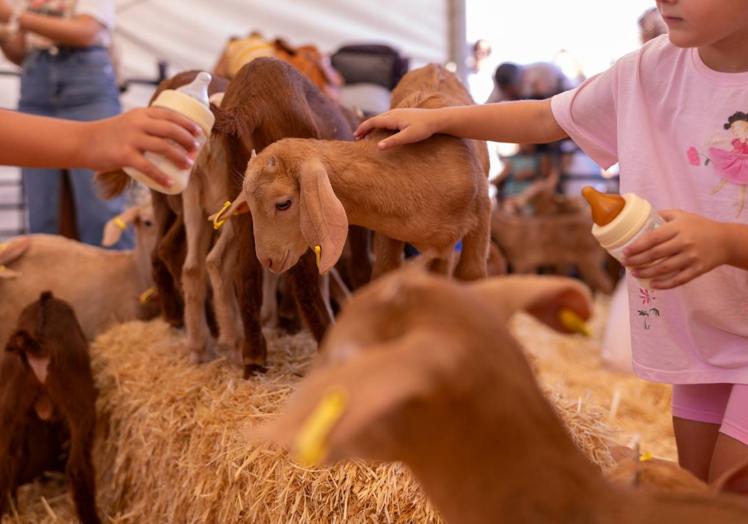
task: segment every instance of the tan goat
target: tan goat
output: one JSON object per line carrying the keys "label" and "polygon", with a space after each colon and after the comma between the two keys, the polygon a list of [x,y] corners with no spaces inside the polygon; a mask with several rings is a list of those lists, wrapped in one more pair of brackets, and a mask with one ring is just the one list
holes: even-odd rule
{"label": "tan goat", "polygon": [[[155,239],[154,228],[150,206],[124,212],[122,225],[132,220],[136,229],[136,248],[131,251],[110,251],[53,235],[30,235],[8,241],[7,252],[15,251],[20,244],[26,247],[23,253],[8,264],[8,268],[17,274],[16,278],[0,279],[0,346],[4,345],[19,313],[26,305],[34,301],[44,290],[52,290],[56,296],[68,302],[75,310],[79,321],[87,338],[91,339],[112,323],[132,320],[144,316],[140,298],[152,285],[150,274],[150,255]],[[120,228],[110,223],[105,229],[105,236],[113,232]],[[118,238],[109,236],[109,240],[115,242]]]}
{"label": "tan goat", "polygon": [[324,458],[326,463],[356,457],[380,461],[401,461],[407,464],[447,523],[499,523],[691,524],[748,522],[748,501],[729,495],[671,493],[621,486],[607,481],[599,469],[574,444],[557,413],[543,395],[517,342],[505,326],[511,312],[522,307],[552,327],[559,328],[559,309],[567,307],[585,319],[590,315],[588,295],[578,283],[556,277],[501,277],[470,284],[451,282],[410,268],[379,279],[350,300],[322,347],[326,360],[301,383],[284,410],[263,435],[292,448],[308,463]]}
{"label": "tan goat", "polygon": [[560,268],[576,267],[584,280],[591,288],[610,294],[613,290],[613,282],[603,268],[608,256],[591,233],[592,222],[587,211],[583,210],[551,215],[524,216],[508,213],[496,208],[492,214],[491,237],[506,258],[513,271],[521,274],[534,273],[542,266],[552,266]]}
{"label": "tan goat", "polygon": [[[163,207],[162,240],[154,257],[154,274],[158,276],[159,289],[167,288],[175,276],[180,280],[185,299],[184,314],[190,352],[194,360],[201,361],[210,357],[207,319],[203,312],[203,304],[208,293],[206,274],[210,278],[219,336],[218,344],[232,356],[240,343],[245,376],[264,367],[267,355],[267,345],[260,326],[260,309],[262,302],[262,268],[255,255],[251,219],[247,214],[225,223],[218,237],[206,217],[240,193],[243,173],[253,149],[261,150],[270,143],[285,137],[304,137],[352,139],[352,132],[346,116],[336,104],[323,94],[290,65],[276,59],[258,58],[243,67],[228,85],[222,79],[214,78],[210,88],[211,95],[220,87],[226,88],[220,106],[211,106],[216,116],[216,123],[209,141],[199,157],[186,190],[180,197],[169,196]],[[320,340],[332,319],[321,293],[313,254],[308,254],[289,273],[292,290],[301,315],[314,337]],[[123,172],[114,172],[103,181],[110,195],[124,187],[129,179]],[[176,87],[192,80],[197,72],[193,71],[179,74],[161,84],[159,90]]]}
{"label": "tan goat", "polygon": [[[285,139],[269,146],[249,162],[241,195],[234,202],[230,214],[247,205],[252,213],[257,256],[264,265],[275,272],[287,271],[308,249],[321,246],[320,273],[328,271],[340,258],[350,223],[376,231],[374,276],[400,264],[404,241],[440,259],[437,269],[446,273],[449,259],[457,242],[463,240],[462,255],[454,274],[460,279],[475,279],[485,277],[489,238],[490,206],[487,185],[488,158],[485,143],[439,135],[422,142],[382,152],[376,146],[386,132],[376,132],[357,142],[298,139]],[[431,65],[409,72],[392,93],[393,107],[431,108],[472,103],[472,99],[457,78],[440,66]]]}

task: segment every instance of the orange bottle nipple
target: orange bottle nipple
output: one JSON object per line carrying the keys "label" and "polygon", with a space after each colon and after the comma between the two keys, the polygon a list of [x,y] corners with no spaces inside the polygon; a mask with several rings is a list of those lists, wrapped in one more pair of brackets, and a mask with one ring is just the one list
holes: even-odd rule
{"label": "orange bottle nipple", "polygon": [[589,186],[585,186],[582,191],[582,194],[589,204],[591,209],[593,221],[597,226],[605,226],[614,220],[623,209],[626,204],[625,199],[619,195],[602,193]]}

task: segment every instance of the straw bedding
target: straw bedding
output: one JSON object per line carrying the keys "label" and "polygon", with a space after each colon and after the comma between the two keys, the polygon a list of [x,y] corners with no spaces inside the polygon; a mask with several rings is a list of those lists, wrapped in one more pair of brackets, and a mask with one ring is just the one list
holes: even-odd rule
{"label": "straw bedding", "polygon": [[[239,370],[222,360],[201,366],[190,365],[183,347],[183,338],[158,320],[150,323],[135,322],[117,326],[98,338],[92,346],[94,369],[100,393],[98,408],[100,422],[95,454],[98,477],[98,500],[101,511],[113,524],[163,522],[175,523],[290,522],[438,522],[438,518],[405,468],[398,465],[372,465],[356,462],[308,471],[293,464],[281,451],[248,448],[244,438],[252,426],[271,417],[308,366],[316,348],[308,335],[282,336],[269,332],[270,369],[267,375],[243,382]],[[609,427],[622,428],[618,440],[625,444],[633,434],[640,434],[643,448],[672,459],[673,454],[666,387],[646,385],[634,378],[601,370],[594,340],[557,336],[524,315],[515,320],[512,328],[528,349],[543,384],[582,449],[604,468],[613,464],[604,439],[614,434]],[[60,523],[75,522],[75,514],[60,477],[22,488],[18,511],[1,524]],[[609,407],[616,390],[621,400],[612,418]],[[595,328],[600,331],[606,306],[602,303]]]}

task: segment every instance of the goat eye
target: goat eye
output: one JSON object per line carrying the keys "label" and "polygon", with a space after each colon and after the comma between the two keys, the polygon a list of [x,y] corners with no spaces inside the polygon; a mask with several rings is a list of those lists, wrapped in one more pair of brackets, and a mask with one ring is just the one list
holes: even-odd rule
{"label": "goat eye", "polygon": [[145,219],[144,224],[147,227],[151,227],[153,224],[154,223],[150,220],[146,220]]}
{"label": "goat eye", "polygon": [[292,203],[290,199],[282,202],[278,202],[275,204],[275,208],[279,211],[283,211],[288,210],[291,206]]}

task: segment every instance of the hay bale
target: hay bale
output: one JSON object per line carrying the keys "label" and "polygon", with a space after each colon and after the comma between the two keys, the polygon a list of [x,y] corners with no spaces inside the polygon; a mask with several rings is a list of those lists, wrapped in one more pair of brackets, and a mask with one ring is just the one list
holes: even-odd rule
{"label": "hay bale", "polygon": [[671,389],[669,385],[646,382],[629,373],[613,372],[604,368],[600,354],[600,344],[607,316],[609,298],[597,296],[592,326],[593,336],[589,339],[562,336],[546,328],[529,315],[519,314],[512,321],[512,330],[525,348],[530,357],[539,380],[546,389],[561,391],[567,399],[576,399],[585,412],[589,410],[603,410],[601,422],[616,429],[616,441],[622,445],[630,445],[638,440],[642,451],[664,459],[678,460],[672,425],[671,410]]}
{"label": "hay bale", "polygon": [[[307,333],[294,336],[269,335],[270,360],[268,374],[243,382],[238,369],[221,360],[200,367],[191,364],[184,349],[184,338],[159,320],[149,323],[134,322],[117,326],[98,338],[92,346],[94,371],[100,393],[98,404],[100,424],[94,455],[98,474],[99,506],[113,524],[160,522],[367,522],[438,522],[438,518],[406,468],[399,465],[377,465],[355,462],[310,471],[296,465],[281,451],[247,446],[246,432],[274,415],[303,373],[316,352],[315,345]],[[613,434],[606,423],[606,405],[578,401],[576,391],[570,397],[562,385],[546,381],[546,391],[581,448],[604,469],[614,464],[606,445]],[[22,513],[1,523],[76,522],[70,501],[59,482],[56,495],[29,491],[21,502]],[[555,336],[524,318],[518,320],[518,334],[536,350],[538,344],[549,344],[562,357],[569,349],[558,349],[559,344],[580,345],[578,340]],[[599,386],[604,388],[606,379],[597,369]],[[544,377],[554,376],[541,368]]]}

